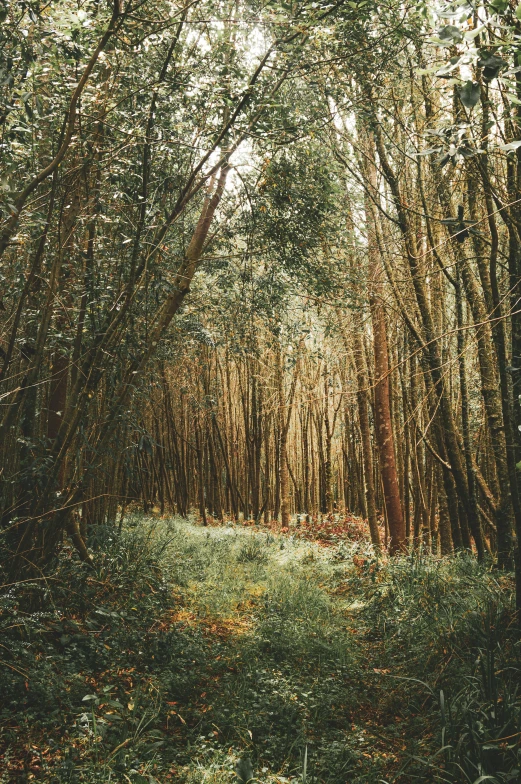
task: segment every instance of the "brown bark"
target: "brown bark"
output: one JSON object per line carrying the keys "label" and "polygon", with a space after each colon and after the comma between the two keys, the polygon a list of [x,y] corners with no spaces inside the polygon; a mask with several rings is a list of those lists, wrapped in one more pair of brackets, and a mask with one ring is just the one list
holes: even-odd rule
{"label": "brown bark", "polygon": [[[406,546],[406,537],[405,522],[402,509],[396,464],[390,400],[390,372],[387,328],[383,303],[383,271],[379,259],[379,251],[376,236],[376,219],[372,202],[366,193],[365,200],[366,228],[367,236],[369,301],[373,334],[373,346],[375,369],[374,403],[375,421],[375,434],[379,452],[380,466],[390,537],[390,553],[394,554],[404,550]],[[377,193],[376,170],[374,160],[374,147],[368,139],[366,150],[366,172],[371,189]]]}
{"label": "brown bark", "polygon": [[[372,543],[378,553],[381,547],[377,516],[375,494],[373,456],[369,417],[369,382],[361,335],[362,320],[360,312],[353,326],[353,339],[352,353],[354,361],[357,383],[357,397],[358,413],[361,435],[362,456],[364,472],[364,481],[367,516]],[[342,327],[342,336],[346,352],[350,351],[349,343],[345,329],[342,324],[340,314],[337,310],[337,317]]]}
{"label": "brown bark", "polygon": [[290,521],[289,473],[287,462],[287,443],[293,405],[299,373],[299,361],[298,357],[294,369],[288,399],[286,400],[284,389],[284,375],[282,349],[277,345],[276,366],[277,388],[279,400],[279,467],[280,505],[281,527],[289,527]]}
{"label": "brown bark", "polygon": [[379,159],[386,179],[389,185],[394,201],[418,308],[422,321],[422,325],[425,337],[424,346],[434,389],[439,402],[439,412],[443,436],[461,507],[466,510],[469,517],[469,523],[480,559],[484,557],[484,548],[479,519],[471,513],[467,479],[460,444],[460,438],[454,418],[451,401],[447,392],[442,360],[424,281],[424,275],[419,263],[420,256],[416,245],[415,236],[410,226],[398,180],[389,162],[378,123],[375,118],[374,133]]}

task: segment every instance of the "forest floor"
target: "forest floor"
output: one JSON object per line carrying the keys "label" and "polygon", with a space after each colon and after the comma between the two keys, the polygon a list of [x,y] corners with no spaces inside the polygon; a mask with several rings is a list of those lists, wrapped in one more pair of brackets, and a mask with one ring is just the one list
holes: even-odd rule
{"label": "forest floor", "polygon": [[3,590],[1,607],[0,722],[1,782],[102,782],[220,784],[232,781],[238,760],[250,758],[256,781],[341,784],[431,782],[521,781],[520,649],[512,625],[512,580],[467,556],[441,559],[422,555],[377,561],[367,543],[363,526],[355,519],[281,532],[241,525],[202,527],[190,521],[131,515],[121,536],[101,531],[95,554],[96,574],[89,573],[65,550],[53,579]]}

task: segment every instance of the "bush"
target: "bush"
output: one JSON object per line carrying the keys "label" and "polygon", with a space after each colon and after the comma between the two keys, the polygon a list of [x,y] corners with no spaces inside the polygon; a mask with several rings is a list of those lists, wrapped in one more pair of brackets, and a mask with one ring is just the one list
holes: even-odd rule
{"label": "bush", "polygon": [[[109,528],[96,531],[96,565],[94,574],[76,559],[69,548],[64,548],[45,581],[10,586],[0,594],[0,630],[2,637],[3,665],[0,669],[0,692],[3,698],[0,711],[2,753],[9,759],[10,781],[25,780],[28,773],[37,780],[60,782],[107,781],[107,776],[151,765],[162,742],[159,717],[161,702],[154,665],[158,644],[154,626],[171,604],[171,586],[164,580],[159,565],[166,539],[140,528],[119,535]],[[31,604],[46,608],[33,611]]]}
{"label": "bush", "polygon": [[519,690],[521,667],[521,652],[515,628],[512,584],[508,576],[499,577],[490,565],[480,565],[468,554],[449,558],[417,557],[396,559],[381,569],[371,580],[358,574],[353,580],[365,592],[366,606],[363,614],[370,626],[369,637],[383,645],[386,654],[382,668],[401,665],[402,687],[396,690],[407,702],[408,711],[423,715],[437,735],[438,743],[431,755],[422,757],[424,768],[432,781],[472,784],[482,776],[490,776],[493,783],[518,781],[521,774],[521,697]]}

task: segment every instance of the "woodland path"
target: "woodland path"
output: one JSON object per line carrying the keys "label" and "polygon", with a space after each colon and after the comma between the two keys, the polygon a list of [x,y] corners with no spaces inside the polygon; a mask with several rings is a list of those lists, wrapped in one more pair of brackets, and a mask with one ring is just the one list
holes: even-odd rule
{"label": "woodland path", "polygon": [[[415,555],[375,560],[361,523],[355,518],[314,527],[277,531],[237,524],[203,527],[194,521],[129,513],[120,536],[110,527],[100,530],[93,545],[94,571],[88,570],[66,547],[51,581],[5,595],[0,620],[4,659],[0,674],[0,758],[4,763],[0,783],[91,784],[231,784],[238,759],[251,757],[256,784],[408,784],[414,782],[474,783],[487,773],[497,782],[517,781],[520,704],[517,695],[519,664],[508,631],[513,601],[512,579],[465,555],[449,558]],[[38,607],[42,595],[50,609],[42,613]],[[442,733],[441,693],[447,722]],[[469,714],[479,719],[469,734]],[[497,744],[505,735],[513,738],[512,744]]]}
{"label": "woodland path", "polygon": [[197,770],[212,782],[228,781],[238,755],[251,756],[260,782],[302,780],[304,755],[307,746],[307,774],[332,782],[410,781],[412,757],[424,757],[429,743],[429,694],[422,683],[390,677],[404,674],[409,662],[406,650],[400,657],[386,649],[385,630],[374,626],[375,617],[368,617],[368,604],[379,590],[378,566],[365,542],[331,541],[326,545],[305,539],[298,530],[282,534],[239,525],[205,528],[178,520],[164,557],[171,575],[179,587],[181,605],[170,618],[186,633],[198,636],[202,644],[201,679],[182,700],[174,701],[173,714],[180,742],[188,745],[180,756],[181,768],[197,781]]}

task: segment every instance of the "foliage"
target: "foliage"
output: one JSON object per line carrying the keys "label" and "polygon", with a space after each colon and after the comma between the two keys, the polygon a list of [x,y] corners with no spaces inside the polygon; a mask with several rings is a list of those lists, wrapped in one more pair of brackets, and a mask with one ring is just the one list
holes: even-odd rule
{"label": "foliage", "polygon": [[[130,516],[120,537],[110,529],[99,533],[99,567],[93,575],[65,549],[47,582],[12,586],[2,591],[1,739],[10,781],[87,782],[230,782],[238,759],[250,757],[256,779],[266,784],[307,779],[324,783],[429,780],[443,782],[473,782],[481,775],[494,775],[498,782],[515,780],[519,750],[519,649],[511,632],[511,585],[468,557],[440,560],[428,555],[377,562],[363,541],[328,542],[328,547],[311,540],[238,526],[205,529],[180,520],[166,522]],[[39,610],[43,598],[52,611]],[[500,733],[514,736],[502,743]]]}
{"label": "foliage", "polygon": [[370,625],[369,636],[381,644],[382,656],[381,678],[394,678],[401,660],[402,695],[407,702],[407,711],[419,715],[426,710],[437,725],[438,746],[427,756],[424,749],[417,759],[434,782],[475,782],[482,776],[491,776],[495,782],[515,781],[519,774],[521,759],[518,728],[521,715],[521,704],[518,686],[521,651],[514,625],[509,582],[480,567],[470,556],[438,560],[416,555],[375,571],[370,561],[360,565],[356,580],[368,581],[362,574],[371,575],[374,587],[369,591],[365,619]]}
{"label": "foliage", "polygon": [[64,549],[51,574],[41,581],[11,585],[2,589],[1,610],[3,649],[1,674],[2,708],[2,745],[12,781],[22,780],[26,774],[36,780],[63,782],[102,781],[133,769],[151,770],[163,741],[157,721],[161,701],[157,686],[157,669],[151,662],[161,655],[152,631],[157,620],[169,605],[170,587],[159,571],[160,557],[166,542],[136,529],[120,539],[115,531],[107,530],[98,532],[99,558],[94,575],[75,559],[68,548]]}
{"label": "foliage", "polygon": [[[8,400],[0,421],[2,448],[0,511],[2,526],[13,526],[12,547],[16,551],[19,536],[29,536],[36,549],[30,562],[47,562],[60,536],[43,548],[29,517],[49,514],[58,502],[54,524],[58,532],[70,525],[70,511],[105,479],[103,463],[111,460],[117,437],[131,422],[127,407],[147,362],[157,352],[207,252],[230,253],[230,239],[248,208],[252,174],[273,146],[272,131],[280,119],[278,93],[313,45],[310,30],[320,35],[323,19],[335,10],[333,5],[240,7],[204,0],[191,4],[114,2],[110,7],[88,0],[79,7],[65,0],[51,4],[2,2],[2,168],[0,253],[8,262],[1,268],[0,382]],[[319,243],[318,230],[332,211],[332,190],[328,169],[315,154],[307,180],[304,162],[307,150],[276,153],[280,176],[286,171],[284,209],[272,232],[279,255],[267,261],[300,267]],[[13,575],[28,570],[27,561],[12,559]],[[114,508],[102,510],[100,522],[114,521]],[[305,242],[297,242],[297,228],[306,227]],[[190,333],[208,339],[203,327],[194,329]],[[288,221],[290,189],[295,197]],[[244,156],[247,160],[247,174],[241,179]],[[316,121],[316,111],[304,128]]]}

